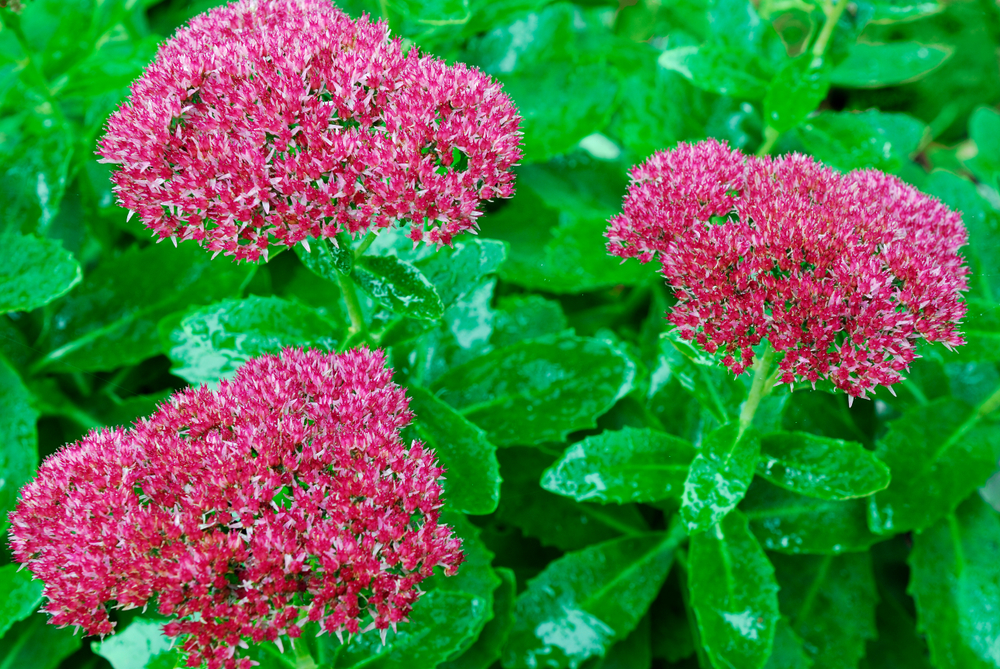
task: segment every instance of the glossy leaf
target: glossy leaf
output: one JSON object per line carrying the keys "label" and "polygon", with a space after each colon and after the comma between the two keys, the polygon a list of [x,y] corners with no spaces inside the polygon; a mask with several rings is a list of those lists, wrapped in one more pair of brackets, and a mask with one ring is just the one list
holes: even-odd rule
{"label": "glossy leaf", "polygon": [[874,11],[871,19],[872,23],[893,23],[909,21],[927,17],[943,11],[945,7],[937,0],[872,0]]}
{"label": "glossy leaf", "polygon": [[642,618],[634,630],[624,639],[614,644],[603,657],[591,658],[582,665],[583,669],[632,669],[638,667],[649,667],[652,661],[651,654],[651,641],[650,620],[648,615]]}
{"label": "glossy leaf", "polygon": [[38,413],[34,406],[30,392],[25,387],[17,372],[0,356],[0,524],[7,525],[7,515],[15,506],[21,486],[30,480],[39,462],[36,424]]}
{"label": "glossy leaf", "polygon": [[924,123],[904,114],[891,114],[873,110],[864,112],[823,112],[799,126],[797,134],[809,152],[818,159],[830,166],[842,171],[866,168],[873,168],[888,172],[897,172],[902,169],[908,159],[920,146],[926,127]]}
{"label": "glossy leaf", "polygon": [[[433,284],[445,307],[450,307],[466,297],[479,286],[484,278],[497,272],[507,258],[507,248],[503,242],[487,239],[474,239],[455,243],[449,248],[431,249],[432,252],[414,263],[424,276]],[[412,247],[412,242],[407,237],[407,243]]]}
{"label": "glossy leaf", "polygon": [[473,645],[458,657],[438,665],[439,669],[488,669],[501,657],[501,650],[509,635],[514,623],[514,609],[516,592],[514,572],[509,569],[499,568],[495,572],[502,582],[493,594],[493,617],[484,627]]}
{"label": "glossy leaf", "polygon": [[346,336],[311,308],[277,298],[251,296],[242,300],[226,300],[199,308],[184,315],[177,324],[168,331],[161,331],[167,355],[175,363],[171,372],[193,385],[210,384],[233,377],[240,366],[251,358],[267,353],[277,354],[285,347],[306,347],[333,351]]}
{"label": "glossy leaf", "polygon": [[624,535],[632,536],[648,532],[650,527],[635,504],[617,505],[580,504],[566,497],[553,494],[541,488],[539,484],[543,471],[553,463],[554,458],[535,448],[512,448],[499,451],[503,481],[497,515],[500,520],[520,528],[528,536],[536,538],[544,545],[556,547],[564,551],[571,551]]}
{"label": "glossy leaf", "polygon": [[511,295],[499,299],[496,306],[496,315],[490,340],[491,344],[499,348],[525,340],[551,335],[568,334],[568,322],[559,303],[545,298],[539,295]]}
{"label": "glossy leaf", "polygon": [[831,68],[827,60],[806,54],[789,61],[780,69],[770,83],[764,101],[764,118],[766,123],[778,132],[784,132],[796,126],[818,107],[825,98],[830,87]]}
{"label": "glossy leaf", "polygon": [[867,499],[833,501],[803,496],[770,484],[761,479],[756,479],[739,507],[749,520],[751,529],[763,546],[769,550],[793,554],[838,554],[844,552],[865,550],[882,538],[869,531],[866,521]]}
{"label": "glossy leaf", "polygon": [[967,315],[962,328],[966,343],[961,350],[962,359],[971,362],[995,362],[1000,361],[1000,305],[984,300],[970,298],[966,300],[968,308]]}
{"label": "glossy leaf", "polygon": [[762,549],[749,530],[747,520],[740,511],[732,511],[708,531],[692,536],[688,555],[690,599],[696,616],[701,642],[714,667],[738,667],[742,669],[760,669],[764,667],[772,651],[776,627],[780,618],[774,571]]}
{"label": "glossy leaf", "polygon": [[20,565],[8,564],[0,568],[0,593],[5,593],[0,601],[0,638],[4,635],[14,624],[30,616],[38,606],[42,599],[42,591],[43,583],[38,580],[34,580],[31,572],[26,569],[20,569]]}
{"label": "glossy leaf", "polygon": [[57,242],[32,236],[11,234],[0,237],[0,247],[5,252],[4,261],[0,268],[0,312],[19,311],[29,311],[49,303],[67,293],[82,280],[81,268],[76,259]]}
{"label": "glossy leaf", "polygon": [[832,70],[832,83],[838,86],[853,88],[877,88],[913,82],[926,76],[939,67],[952,56],[953,49],[945,46],[925,44],[914,42],[896,42],[885,44],[876,44],[860,42],[851,49],[847,58]]}
{"label": "glossy leaf", "polygon": [[729,423],[705,436],[693,461],[685,481],[681,510],[681,515],[691,533],[707,530],[718,522],[736,506],[746,493],[752,479],[760,451],[760,437],[752,427],[741,434],[739,423]]}
{"label": "glossy leaf", "polygon": [[652,373],[650,395],[655,394],[657,387],[675,379],[683,389],[690,393],[720,426],[738,417],[741,405],[746,395],[746,387],[739,379],[735,379],[721,363],[721,356],[710,355],[690,342],[682,339],[676,329],[671,329],[661,335],[659,343],[659,355]]}
{"label": "glossy leaf", "polygon": [[878,600],[870,555],[866,553],[846,553],[841,555],[803,556],[770,555],[780,587],[779,598],[781,610],[789,620],[792,628],[803,641],[803,647],[815,666],[832,669],[854,669],[865,652],[865,643],[877,636],[875,624],[875,607]]}
{"label": "glossy leaf", "polygon": [[996,466],[1000,453],[1000,428],[991,420],[980,415],[979,409],[953,398],[944,398],[909,410],[899,419],[891,423],[889,431],[879,442],[876,455],[890,467],[894,477],[888,488],[875,494],[869,501],[869,524],[873,532],[886,534],[926,528],[951,511],[972,492],[983,485]]}
{"label": "glossy leaf", "polygon": [[435,320],[443,316],[444,306],[433,285],[418,269],[411,264],[392,256],[364,256],[355,264],[353,277],[356,282],[374,301],[399,314],[422,320]]}
{"label": "glossy leaf", "polygon": [[178,650],[172,650],[174,642],[162,633],[162,622],[136,617],[124,630],[102,640],[91,642],[91,647],[96,654],[106,659],[114,669],[153,669],[162,666],[173,666],[180,660]]}
{"label": "glossy leaf", "polygon": [[614,642],[625,638],[636,626],[655,597],[671,566],[674,551],[681,538],[678,534],[655,533],[598,544],[555,560],[537,577],[529,582],[527,589],[517,598],[514,625],[503,651],[502,661],[505,669],[521,669],[578,667],[588,657],[604,655]]}
{"label": "glossy leaf", "polygon": [[163,351],[156,324],[165,316],[190,306],[205,304],[236,294],[254,271],[251,265],[237,265],[224,258],[211,259],[211,255],[194,244],[186,243],[176,248],[168,244],[151,245],[140,251],[131,251],[99,265],[55,310],[48,354],[40,361],[39,366],[53,371],[106,370],[137,362]]}
{"label": "glossy leaf", "polygon": [[488,514],[496,510],[500,492],[500,475],[495,446],[489,442],[485,433],[446,404],[424,389],[417,386],[410,386],[407,393],[410,399],[409,409],[415,414],[413,428],[420,439],[436,451],[440,465],[446,470],[442,484],[444,492],[443,496],[449,507],[469,514]]}
{"label": "glossy leaf", "polygon": [[772,651],[771,655],[763,669],[808,669],[813,666],[813,662],[806,653],[803,647],[803,641],[791,628],[785,617],[781,617],[777,623]]}
{"label": "glossy leaf", "polygon": [[803,432],[778,432],[763,436],[761,443],[761,457],[757,464],[757,474],[777,485],[804,495],[833,500],[841,500],[867,496],[888,486],[890,481],[889,468],[857,442],[826,438]]}
{"label": "glossy leaf", "polygon": [[1000,574],[997,569],[997,552],[1000,547],[1000,517],[975,494],[955,510],[915,536],[913,549],[909,561],[912,575],[909,590],[916,602],[918,615],[918,629],[926,635],[930,647],[932,663],[939,669],[984,669],[998,666],[997,649],[1000,645]]}
{"label": "glossy leaf", "polygon": [[988,107],[980,107],[974,112],[969,121],[969,134],[976,146],[976,155],[966,160],[965,163],[981,181],[995,188],[1000,188],[1000,127],[1000,113]]}
{"label": "glossy leaf", "polygon": [[341,246],[341,241],[346,242],[346,239],[310,238],[304,243],[294,245],[294,251],[304,266],[317,275],[335,283],[339,281],[339,275],[350,275],[354,265],[354,253],[346,243]]}
{"label": "glossy leaf", "polygon": [[544,473],[541,484],[546,490],[581,501],[608,503],[649,502],[672,497],[680,497],[684,489],[684,483],[695,452],[693,445],[685,440],[652,430],[626,427],[618,432],[608,431],[585,439],[569,447],[558,461]]}
{"label": "glossy leaf", "polygon": [[482,606],[483,602],[470,593],[435,590],[423,595],[414,606],[407,622],[398,625],[398,630],[394,635],[390,632],[384,646],[376,629],[354,638],[340,653],[336,662],[337,669],[413,669],[417,667],[432,667],[445,660],[481,627],[476,605]]}
{"label": "glossy leaf", "polygon": [[628,356],[618,348],[601,340],[564,336],[547,339],[523,342],[499,349],[450,370],[431,386],[436,395],[486,431],[491,441],[499,446],[519,444],[527,445],[564,439],[571,431],[595,426],[597,417],[631,389],[636,370]]}

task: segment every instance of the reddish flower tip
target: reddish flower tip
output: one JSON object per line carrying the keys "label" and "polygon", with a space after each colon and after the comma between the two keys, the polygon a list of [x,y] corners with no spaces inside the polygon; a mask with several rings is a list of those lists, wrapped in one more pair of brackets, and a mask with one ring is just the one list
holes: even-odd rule
{"label": "reddish flower tip", "polygon": [[298,636],[305,621],[319,622],[324,631],[356,633],[368,626],[384,630],[405,619],[420,594],[416,586],[438,566],[453,574],[463,559],[459,540],[439,521],[441,471],[432,452],[417,441],[407,448],[398,433],[411,419],[404,390],[393,383],[381,351],[354,350],[340,355],[290,349],[253,359],[215,393],[204,387],[178,392],[153,415],[125,429],[95,431],[45,460],[11,516],[11,544],[15,558],[45,582],[46,610],[56,625],[79,625],[90,634],[112,634],[106,604],[131,608],[153,603],[162,614],[174,617],[163,631],[171,637],[183,635],[190,666],[244,668],[250,660],[236,657],[237,644]]}
{"label": "reddish flower tip", "polygon": [[754,362],[751,348],[765,339],[783,356],[779,364],[782,381],[827,379],[853,397],[896,382],[915,357],[916,341],[940,341],[951,347],[965,343],[957,328],[967,309],[960,294],[967,289],[968,269],[957,250],[968,241],[960,214],[890,175],[868,169],[841,175],[806,156],[795,154],[775,158],[746,156],[713,139],[660,152],[634,168],[623,212],[612,219],[606,233],[611,254],[645,262],[658,255],[664,276],[679,300],[668,317],[684,337],[725,353],[724,364],[739,375]]}
{"label": "reddish flower tip", "polygon": [[412,48],[404,57],[399,40],[391,40],[385,22],[354,21],[327,0],[243,0],[197,17],[163,44],[146,73],[132,84],[131,96],[110,119],[98,150],[104,161],[123,166],[112,178],[120,203],[135,213],[162,239],[197,240],[209,250],[256,261],[271,244],[293,245],[308,237],[330,237],[341,231],[357,233],[409,222],[411,238],[448,245],[454,235],[475,228],[481,200],[513,195],[513,166],[520,157],[519,115],[499,84],[477,70],[461,64],[449,66]]}

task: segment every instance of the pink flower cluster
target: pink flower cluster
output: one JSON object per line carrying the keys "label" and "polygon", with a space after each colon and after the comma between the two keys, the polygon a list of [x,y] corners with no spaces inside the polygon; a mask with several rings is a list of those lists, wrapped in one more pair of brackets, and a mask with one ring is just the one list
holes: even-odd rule
{"label": "pink flower cluster", "polygon": [[250,261],[267,254],[269,243],[293,245],[308,237],[331,237],[341,230],[353,233],[409,222],[411,239],[447,244],[458,233],[475,228],[481,200],[513,195],[513,166],[520,157],[520,117],[498,82],[462,64],[450,66],[413,48],[404,57],[399,40],[390,40],[387,24],[351,19],[327,0],[242,0],[198,16],[163,44],[153,64],[132,86],[131,98],[111,117],[98,149],[104,161],[123,165],[113,178],[119,200],[162,239],[197,240],[210,250]]}
{"label": "pink flower cluster", "polygon": [[694,339],[709,352],[724,351],[724,363],[738,375],[753,363],[753,347],[765,339],[781,354],[781,382],[827,378],[853,397],[898,381],[916,355],[913,347],[918,340],[939,341],[950,347],[965,343],[956,328],[967,310],[960,293],[967,289],[967,269],[958,251],[968,237],[959,214],[894,177],[872,169],[840,174],[805,156],[748,157],[718,141],[708,140],[656,154],[634,169],[623,212],[611,220],[607,234],[610,252],[623,258],[637,257],[644,263],[657,256],[678,301],[668,317],[686,339]]}
{"label": "pink flower cluster", "polygon": [[52,624],[82,626],[89,634],[112,634],[106,603],[131,608],[153,603],[162,614],[176,617],[163,630],[169,636],[186,635],[187,665],[249,669],[251,660],[234,656],[238,645],[300,635],[305,621],[319,622],[323,631],[356,633],[372,628],[384,630],[405,619],[419,595],[416,585],[440,566],[453,575],[463,559],[459,541],[447,526],[438,524],[441,471],[433,454],[416,441],[407,448],[398,432],[411,419],[404,390],[392,383],[382,353],[357,350],[339,355],[288,349],[280,355],[252,359],[215,393],[205,387],[178,392],[151,417],[137,421],[132,428],[96,431],[45,460],[11,517],[11,543],[15,557],[43,580]]}

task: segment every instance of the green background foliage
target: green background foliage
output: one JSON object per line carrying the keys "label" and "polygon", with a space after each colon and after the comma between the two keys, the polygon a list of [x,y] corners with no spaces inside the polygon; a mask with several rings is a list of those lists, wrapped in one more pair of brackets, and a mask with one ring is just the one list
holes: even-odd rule
{"label": "green background foliage", "polygon": [[[0,8],[0,515],[0,529],[41,459],[96,427],[128,424],[185,384],[219,383],[250,357],[294,345],[337,351],[358,344],[343,291],[356,292],[371,342],[387,349],[397,382],[407,387],[415,420],[404,436],[433,446],[446,472],[444,518],[463,539],[467,560],[456,577],[431,577],[408,621],[383,644],[374,631],[347,644],[308,634],[307,648],[321,667],[432,669],[868,668],[1000,669],[1000,477],[1000,345],[1000,6],[991,0],[672,0],[343,0],[345,12],[387,18],[394,32],[425,52],[476,66],[501,81],[523,114],[524,148],[513,199],[486,205],[479,236],[465,235],[443,250],[414,245],[399,231],[385,231],[356,259],[357,239],[317,240],[253,266],[216,258],[191,244],[155,244],[139,221],[116,206],[107,168],[93,153],[104,122],[155,54],[157,44],[216,0],[29,0],[20,13]],[[737,423],[751,386],[675,336],[663,318],[674,299],[653,268],[608,257],[601,232],[621,205],[631,165],[662,149],[710,136],[747,151],[803,152],[843,171],[871,167],[890,172],[961,211],[969,231],[968,345],[954,353],[927,346],[895,391],[849,405],[843,393],[783,386],[766,398],[745,430]],[[185,661],[162,635],[156,612],[114,612],[118,634],[98,641],[47,625],[40,586],[0,551],[0,669],[173,669]],[[267,642],[248,652],[265,669],[296,668],[294,656]]]}

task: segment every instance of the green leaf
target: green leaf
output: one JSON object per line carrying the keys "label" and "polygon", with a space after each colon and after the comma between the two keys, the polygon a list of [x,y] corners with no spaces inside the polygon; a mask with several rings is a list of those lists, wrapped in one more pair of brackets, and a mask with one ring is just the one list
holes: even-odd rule
{"label": "green leaf", "polygon": [[718,522],[735,507],[744,496],[752,480],[760,450],[760,437],[752,427],[740,434],[740,423],[729,423],[705,436],[693,461],[685,481],[681,510],[681,515],[691,533],[706,531]]}
{"label": "green leaf", "polygon": [[885,44],[876,44],[859,42],[851,50],[847,58],[835,67],[830,78],[834,85],[850,88],[879,88],[913,82],[925,77],[939,67],[953,55],[955,49],[949,46],[925,44],[917,42],[896,42]]}
{"label": "green leaf", "polygon": [[566,334],[569,328],[567,320],[559,303],[534,294],[501,296],[496,305],[496,311],[490,343],[499,348],[525,340],[539,338],[548,335]]}
{"label": "green leaf", "polygon": [[56,669],[64,659],[73,654],[81,645],[81,638],[74,635],[72,628],[59,628],[53,625],[47,624],[47,616],[39,612],[13,625],[0,641],[0,669]]}
{"label": "green leaf", "polygon": [[904,114],[885,113],[874,110],[863,112],[822,112],[797,128],[797,134],[808,151],[818,159],[830,166],[844,172],[856,169],[871,168],[894,173],[902,169],[910,156],[918,150],[927,127],[923,122]]}
{"label": "green leaf", "polygon": [[484,432],[464,418],[449,406],[421,387],[411,385],[408,389],[410,400],[410,410],[415,414],[413,429],[420,438],[437,453],[440,465],[446,470],[442,484],[446,506],[471,514],[489,514],[496,510],[500,492],[500,475],[495,446],[489,442]]}
{"label": "green leaf", "polygon": [[747,387],[721,364],[721,356],[710,355],[690,342],[681,338],[678,330],[672,328],[660,336],[659,353],[656,366],[652,374],[650,394],[654,395],[657,388],[675,378],[683,389],[690,393],[720,426],[738,417],[741,405],[746,396]]}
{"label": "green leaf", "polygon": [[6,360],[0,357],[0,524],[7,525],[7,514],[13,510],[18,498],[21,486],[29,481],[38,465],[38,439],[36,425],[38,413],[32,404],[31,395],[22,382],[16,371],[10,367]]}
{"label": "green leaf", "polygon": [[804,641],[803,647],[815,666],[825,669],[855,669],[865,652],[865,642],[876,637],[875,608],[878,599],[870,555],[866,553],[848,553],[843,555],[807,556],[787,556],[773,553],[770,557],[780,586],[779,599],[781,610],[789,620],[792,628]]}
{"label": "green leaf", "polygon": [[[741,99],[760,100],[766,95],[768,88],[768,75],[755,58],[734,49],[729,44],[708,43],[686,58],[685,63],[692,82],[700,88],[713,93]],[[665,61],[661,55],[660,63],[662,67]]]}
{"label": "green leaf", "polygon": [[514,610],[516,591],[514,572],[505,568],[497,568],[496,573],[502,582],[493,594],[493,617],[484,627],[473,645],[458,657],[438,665],[438,669],[488,669],[501,657],[501,650],[509,635],[514,623]]}
{"label": "green leaf", "polygon": [[140,251],[133,250],[99,265],[76,290],[60,303],[53,316],[53,329],[49,342],[49,353],[35,365],[53,371],[79,371],[108,370],[137,362],[162,352],[162,347],[157,328],[159,320],[170,313],[196,305],[206,304],[236,294],[250,277],[254,266],[235,264],[223,258],[211,260],[211,256],[195,244],[185,243],[176,248],[161,244],[149,246]]}
{"label": "green leaf", "polygon": [[501,521],[518,527],[528,536],[537,538],[544,545],[556,547],[564,551],[577,550],[592,544],[626,535],[637,535],[650,531],[647,523],[635,504],[606,506],[576,503],[568,498],[552,494],[538,486],[544,469],[552,464],[553,458],[537,448],[511,448],[501,450],[498,454],[504,479],[497,516]]}
{"label": "green leaf", "polygon": [[354,267],[354,253],[346,243],[342,245],[338,240],[326,238],[309,238],[303,243],[296,244],[293,248],[296,255],[302,263],[306,267],[316,275],[338,284],[339,275],[349,275]]}
{"label": "green leaf", "polygon": [[361,289],[365,291],[373,300],[398,314],[421,320],[437,320],[444,314],[444,306],[433,285],[418,269],[411,264],[392,256],[363,256],[354,267],[353,278]]}
{"label": "green leaf", "polygon": [[866,521],[866,499],[835,501],[803,496],[770,484],[761,479],[756,479],[739,507],[749,520],[751,529],[760,542],[769,550],[793,554],[836,554],[853,551],[863,551],[882,538],[869,531]]}
{"label": "green leaf", "polygon": [[841,500],[867,496],[888,486],[890,481],[889,468],[857,442],[826,438],[803,432],[778,432],[763,436],[761,444],[761,457],[757,463],[757,474],[777,485],[804,495],[833,500]]}
{"label": "green leaf", "polygon": [[340,652],[336,662],[337,669],[414,669],[418,667],[434,667],[459,649],[465,641],[474,635],[481,625],[478,607],[483,605],[483,600],[470,593],[439,590],[424,593],[414,606],[407,622],[398,624],[396,634],[390,633],[384,646],[378,632],[374,630],[356,637]]}
{"label": "green leaf", "polygon": [[945,7],[937,0],[872,0],[874,11],[872,16],[871,23],[880,24],[887,24],[903,22],[924,18],[943,11]]}
{"label": "green leaf", "polygon": [[815,57],[810,54],[805,54],[789,61],[780,69],[770,83],[764,101],[764,118],[766,123],[778,132],[784,132],[796,126],[815,110],[826,97],[830,87],[831,68],[828,62],[821,57]]}
{"label": "green leaf", "polygon": [[879,441],[876,455],[889,466],[893,476],[888,488],[875,494],[869,501],[869,524],[873,532],[884,534],[923,529],[950,512],[973,491],[982,486],[995,469],[1000,453],[1000,430],[994,422],[983,418],[980,410],[954,398],[944,398],[912,408],[891,423],[887,434]]}
{"label": "green leaf", "polygon": [[596,426],[597,418],[630,390],[636,373],[635,365],[622,349],[601,340],[570,336],[522,342],[494,351],[451,369],[437,380],[431,387],[436,395],[486,431],[491,441],[499,446],[539,444],[548,441],[561,441],[572,431]]}
{"label": "green leaf", "polygon": [[607,542],[568,554],[551,562],[539,576],[529,581],[527,589],[517,598],[514,627],[503,650],[503,664],[506,669],[521,669],[578,667],[588,657],[603,656],[616,641],[623,639],[634,629],[655,597],[672,564],[674,551],[681,538],[678,534],[654,533]]}
{"label": "green leaf", "polygon": [[606,431],[570,446],[558,461],[544,473],[541,484],[546,490],[581,501],[609,503],[648,502],[681,496],[690,464],[695,455],[695,449],[691,443],[683,439],[648,429],[626,427],[617,432]]}
{"label": "green leaf", "polygon": [[0,312],[29,311],[44,305],[66,294],[82,279],[81,267],[74,257],[57,242],[32,236],[11,234],[0,237],[0,243],[5,252],[5,261],[0,268]]}
{"label": "green leaf", "polygon": [[[456,242],[451,246],[433,250],[429,254],[413,263],[428,280],[432,283],[446,308],[453,306],[478,288],[485,277],[495,274],[507,258],[507,248],[503,242],[489,239],[476,239]],[[406,238],[408,244],[412,248],[412,241]]]}
{"label": "green leaf", "polygon": [[997,569],[997,556],[1000,549],[1000,519],[995,511],[983,502],[978,495],[973,495],[954,511],[914,537],[914,545],[909,560],[911,575],[909,591],[916,601],[919,630],[927,635],[933,665],[939,669],[982,669],[998,667],[997,649],[1000,645],[1000,573]]}
{"label": "green leaf", "polygon": [[791,628],[785,617],[781,617],[776,627],[772,653],[763,669],[810,669],[813,665],[803,647],[803,641]]}
{"label": "green leaf", "polygon": [[966,344],[959,349],[961,360],[971,362],[1000,362],[1000,305],[984,300],[972,298],[967,298],[968,312],[962,324],[962,329]]}
{"label": "green leaf", "polygon": [[34,579],[31,572],[20,565],[8,564],[0,568],[0,593],[4,593],[0,603],[0,638],[4,635],[14,624],[26,618],[35,611],[42,599],[43,582]]}
{"label": "green leaf", "polygon": [[624,639],[614,644],[603,657],[593,657],[582,665],[583,669],[634,669],[638,667],[650,667],[652,661],[651,652],[651,641],[650,618],[648,615],[642,618],[634,630]]}
{"label": "green leaf", "polygon": [[780,618],[774,571],[762,549],[749,530],[746,518],[738,511],[732,511],[710,530],[691,537],[688,562],[691,605],[696,615],[701,641],[713,665],[720,668],[762,669],[771,653],[777,624]]}
{"label": "green leaf", "polygon": [[1000,126],[1000,113],[988,107],[978,107],[969,120],[969,136],[975,143],[977,152],[975,156],[965,160],[965,164],[971,169],[978,179],[995,188],[1000,187]]}
{"label": "green leaf", "polygon": [[165,320],[161,334],[167,354],[173,362],[172,373],[194,385],[205,383],[214,384],[223,379],[230,379],[248,359],[267,353],[277,353],[286,347],[306,347],[334,351],[346,335],[309,307],[275,297],[251,296],[243,300],[229,299],[192,310],[175,323],[169,318]]}
{"label": "green leaf", "polygon": [[114,669],[151,669],[162,666],[174,667],[179,661],[179,652],[171,649],[175,643],[162,633],[160,622],[139,617],[135,619],[122,631],[100,641],[91,641],[92,651],[107,660]]}

